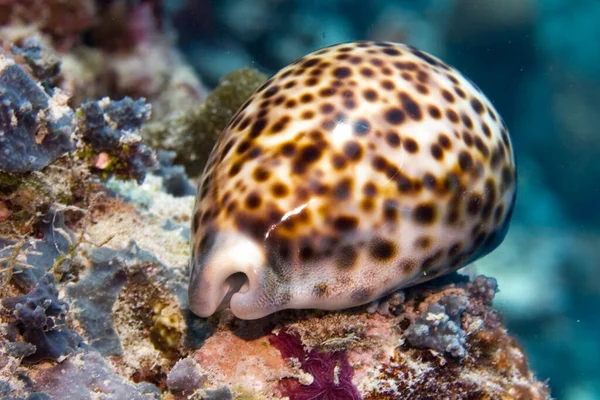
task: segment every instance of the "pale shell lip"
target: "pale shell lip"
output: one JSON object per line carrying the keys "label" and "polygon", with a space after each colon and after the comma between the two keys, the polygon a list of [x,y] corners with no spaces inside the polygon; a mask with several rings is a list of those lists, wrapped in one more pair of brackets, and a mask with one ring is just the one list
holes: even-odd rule
{"label": "pale shell lip", "polygon": [[233,232],[225,233],[219,232],[212,248],[199,260],[193,261],[188,292],[188,301],[190,309],[193,313],[201,317],[208,317],[218,311],[229,307],[235,302],[236,296],[251,296],[258,288],[258,281],[264,269],[264,257],[262,248],[244,236]]}

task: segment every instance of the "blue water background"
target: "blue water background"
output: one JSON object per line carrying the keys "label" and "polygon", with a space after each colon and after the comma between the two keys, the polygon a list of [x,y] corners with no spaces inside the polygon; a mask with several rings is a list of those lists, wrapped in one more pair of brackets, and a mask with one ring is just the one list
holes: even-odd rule
{"label": "blue water background", "polygon": [[600,31],[600,0],[411,0],[401,1],[379,0],[182,0],[165,2],[179,36],[179,44],[206,84],[212,87],[223,74],[236,68],[253,66],[271,74],[297,58],[320,47],[344,41],[366,39],[399,41],[414,45],[434,54],[453,65],[475,82],[493,102],[509,127],[519,163],[519,197],[510,234],[501,247],[477,264],[478,272],[497,277],[501,291],[495,303],[505,314],[508,328],[524,344],[538,378],[548,380],[555,398],[571,400],[600,399],[600,264]]}

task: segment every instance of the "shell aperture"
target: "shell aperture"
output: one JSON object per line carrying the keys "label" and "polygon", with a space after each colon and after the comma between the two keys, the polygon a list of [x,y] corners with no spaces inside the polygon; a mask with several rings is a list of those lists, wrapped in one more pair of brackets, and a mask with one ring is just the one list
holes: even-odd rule
{"label": "shell aperture", "polygon": [[400,288],[414,285],[456,270],[492,251],[501,243],[507,231],[516,196],[516,172],[514,155],[506,126],[486,96],[464,76],[435,57],[413,47],[393,42],[363,42],[341,43],[313,52],[279,71],[251,96],[230,121],[212,152],[199,185],[193,214],[191,248],[190,309],[203,318],[228,305],[238,318],[256,319],[285,308],[343,309],[367,303]]}

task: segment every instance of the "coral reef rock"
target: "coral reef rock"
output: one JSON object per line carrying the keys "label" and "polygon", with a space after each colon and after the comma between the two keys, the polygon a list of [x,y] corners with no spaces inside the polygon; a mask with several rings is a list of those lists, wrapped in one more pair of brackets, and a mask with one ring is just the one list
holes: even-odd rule
{"label": "coral reef rock", "polygon": [[71,135],[73,112],[66,104],[68,97],[58,89],[49,95],[18,65],[11,59],[0,55],[0,95],[2,99],[0,108],[0,170],[7,172],[25,172],[38,170],[46,166],[65,153],[73,149]]}
{"label": "coral reef rock", "polygon": [[407,290],[403,311],[396,316],[367,312],[367,306],[341,312],[287,311],[257,321],[244,321],[221,315],[217,331],[192,355],[207,378],[203,390],[229,386],[235,396],[246,396],[250,398],[271,399],[396,399],[400,398],[421,399],[447,398],[500,399],[549,399],[548,390],[544,383],[537,381],[528,367],[526,357],[519,345],[508,335],[499,315],[490,305],[497,286],[493,279],[480,276],[470,282],[457,274],[441,282],[435,282]]}

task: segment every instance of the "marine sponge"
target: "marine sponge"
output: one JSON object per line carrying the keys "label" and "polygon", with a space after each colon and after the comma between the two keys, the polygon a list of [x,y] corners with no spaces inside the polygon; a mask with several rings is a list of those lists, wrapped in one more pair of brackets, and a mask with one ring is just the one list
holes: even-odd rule
{"label": "marine sponge", "polygon": [[122,349],[120,340],[113,327],[112,309],[119,292],[125,283],[126,279],[122,263],[117,260],[118,251],[108,248],[99,248],[89,254],[91,265],[86,275],[76,282],[66,286],[67,294],[76,310],[75,316],[84,329],[86,338],[89,344],[103,355],[122,355]]}
{"label": "marine sponge", "polygon": [[60,156],[74,149],[71,138],[73,114],[67,103],[68,97],[56,88],[50,96],[18,65],[12,60],[0,54],[0,123],[0,171],[9,172],[25,172],[38,170],[50,164]]}
{"label": "marine sponge", "polygon": [[[57,259],[63,258],[63,268],[68,268],[70,261],[65,257],[71,250],[75,242],[75,236],[65,225],[65,212],[52,207],[47,213],[40,217],[35,229],[35,237],[21,242],[0,238],[0,268],[10,269],[11,275],[11,282],[23,290],[31,289],[43,278],[47,271],[55,265]],[[16,261],[13,266],[9,266],[11,259]]]}
{"label": "marine sponge", "polygon": [[151,107],[142,99],[136,100],[126,97],[118,102],[105,98],[99,101],[91,101],[83,104],[77,111],[77,122],[83,142],[90,146],[94,153],[100,153],[105,152],[109,157],[107,164],[100,161],[95,162],[96,168],[105,172],[106,177],[113,174],[124,179],[134,178],[141,184],[147,171],[156,168],[157,164],[156,156],[152,150],[142,143],[139,130],[143,123],[150,117]]}
{"label": "marine sponge", "polygon": [[31,69],[36,78],[45,83],[50,83],[52,79],[56,77],[60,72],[60,66],[61,64],[57,56],[47,47],[43,45],[41,41],[33,38],[27,38],[21,43],[12,45],[11,51],[16,56],[21,56]]}
{"label": "marine sponge", "polygon": [[54,285],[55,281],[53,275],[47,273],[38,283],[35,288],[25,295],[8,298],[2,301],[2,305],[11,311],[16,318],[16,323],[25,341],[35,346],[35,352],[24,359],[31,362],[47,358],[61,360],[76,349],[82,341],[79,335],[65,327],[65,317],[68,310],[68,305],[58,299],[58,292]]}
{"label": "marine sponge", "polygon": [[47,394],[53,399],[118,399],[141,400],[159,400],[161,391],[155,386],[145,382],[135,384],[118,375],[98,352],[93,351],[77,352],[73,357],[55,365],[36,371],[35,388]]}
{"label": "marine sponge", "polygon": [[436,303],[429,305],[427,312],[421,316],[413,323],[409,326],[405,333],[406,337],[412,346],[430,348],[440,352],[447,352],[456,357],[464,357],[467,353],[463,346],[466,342],[465,333],[461,328],[460,316],[466,310],[467,304],[467,298],[464,296],[447,296]]}
{"label": "marine sponge", "polygon": [[206,381],[206,376],[203,375],[199,366],[191,356],[180,360],[176,363],[167,376],[167,380],[166,382],[169,390],[176,392],[183,392],[188,394],[201,387]]}

